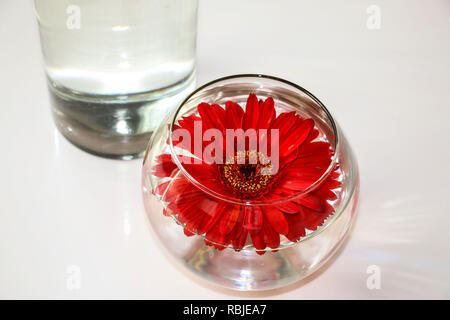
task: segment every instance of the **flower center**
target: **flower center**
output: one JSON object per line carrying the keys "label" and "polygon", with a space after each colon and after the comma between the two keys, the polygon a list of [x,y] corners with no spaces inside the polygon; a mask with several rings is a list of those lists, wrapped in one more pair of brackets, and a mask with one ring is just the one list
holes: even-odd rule
{"label": "flower center", "polygon": [[273,175],[269,174],[270,170],[272,166],[268,158],[259,152],[253,151],[238,151],[234,157],[228,158],[225,164],[221,168],[222,179],[226,186],[228,186],[232,193],[242,198],[256,198],[266,193],[270,188],[271,183],[273,180]]}

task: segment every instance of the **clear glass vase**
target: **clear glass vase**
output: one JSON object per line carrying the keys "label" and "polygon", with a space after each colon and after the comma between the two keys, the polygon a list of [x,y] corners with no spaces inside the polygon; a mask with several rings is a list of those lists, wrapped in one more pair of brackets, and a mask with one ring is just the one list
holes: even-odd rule
{"label": "clear glass vase", "polygon": [[262,290],[278,288],[306,277],[322,266],[337,250],[346,236],[354,219],[358,199],[359,177],[356,160],[347,141],[329,112],[317,98],[303,88],[286,80],[264,75],[235,75],[213,81],[199,88],[187,97],[175,112],[169,115],[156,132],[148,146],[143,165],[143,194],[146,211],[154,231],[168,252],[186,268],[201,277],[221,286],[239,290]]}
{"label": "clear glass vase", "polygon": [[58,130],[73,144],[86,151],[99,156],[120,159],[131,159],[142,156],[152,133],[170,110],[175,108],[195,87],[195,62],[198,0],[132,0],[34,0],[53,116]]}

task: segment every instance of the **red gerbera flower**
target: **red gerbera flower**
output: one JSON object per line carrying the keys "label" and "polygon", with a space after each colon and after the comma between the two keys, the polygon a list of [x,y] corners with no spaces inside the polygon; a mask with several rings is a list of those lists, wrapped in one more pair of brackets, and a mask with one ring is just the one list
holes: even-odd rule
{"label": "red gerbera flower", "polygon": [[[206,243],[220,249],[230,246],[236,250],[241,250],[244,246],[252,244],[260,255],[267,247],[273,250],[279,249],[281,237],[294,242],[306,235],[306,230],[316,230],[334,211],[332,202],[337,199],[336,193],[340,187],[340,172],[337,164],[330,170],[334,151],[330,144],[323,136],[310,118],[304,118],[293,112],[276,112],[273,99],[260,100],[253,94],[249,94],[245,109],[232,101],[226,102],[225,107],[203,103],[198,105],[198,113],[183,117],[173,128],[173,132],[181,128],[195,138],[199,127],[204,140],[173,136],[173,147],[182,150],[176,157],[169,154],[159,155],[152,169],[153,175],[167,180],[159,185],[154,191],[165,204],[164,214],[175,217],[183,227],[186,235],[203,235]],[[254,128],[257,136],[244,136],[244,143],[240,147],[233,136],[226,135],[231,129],[237,132],[241,129],[241,133]],[[206,152],[215,160],[221,159],[225,161],[212,161],[201,157]],[[181,172],[177,163],[182,163],[185,172]],[[277,158],[273,154],[273,145],[276,144]],[[206,134],[212,128],[214,135]],[[261,152],[261,146],[266,148],[267,152]],[[210,148],[213,140],[215,147]]]}

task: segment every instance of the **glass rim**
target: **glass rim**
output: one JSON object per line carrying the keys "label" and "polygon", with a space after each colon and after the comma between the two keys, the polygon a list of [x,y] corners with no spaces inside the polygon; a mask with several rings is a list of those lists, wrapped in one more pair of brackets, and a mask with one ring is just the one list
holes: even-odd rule
{"label": "glass rim", "polygon": [[[322,102],[314,95],[310,92],[302,87],[290,81],[278,77],[262,74],[250,74],[238,74],[222,77],[208,82],[191,92],[181,103],[174,114],[170,123],[169,136],[169,143],[170,153],[176,166],[189,181],[202,191],[211,196],[225,202],[231,203],[235,205],[256,206],[268,206],[275,205],[290,201],[307,194],[314,190],[325,180],[335,167],[338,157],[338,144],[340,140],[336,124],[332,115]],[[176,153],[173,143],[173,129],[181,110],[192,97],[199,92],[210,86],[223,81],[241,78],[259,78],[277,81],[283,83],[296,89],[307,95],[311,99],[322,109],[330,122],[334,135],[334,149],[330,164],[323,174],[313,183],[303,190],[291,196],[275,200],[264,200],[264,201],[248,199],[240,199],[226,196],[203,185],[187,172]]]}

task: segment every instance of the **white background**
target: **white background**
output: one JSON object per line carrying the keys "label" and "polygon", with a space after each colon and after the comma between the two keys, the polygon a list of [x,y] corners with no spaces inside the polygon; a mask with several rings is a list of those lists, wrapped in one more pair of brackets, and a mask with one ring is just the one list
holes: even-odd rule
{"label": "white background", "polygon": [[[80,151],[67,142],[55,129],[51,118],[32,0],[0,0],[0,298],[185,298],[189,299],[272,298],[302,299],[317,298],[369,298],[450,298],[450,47],[450,0],[299,1],[200,0],[198,39],[198,84],[233,73],[264,73],[279,76],[302,85],[319,97],[340,122],[357,155],[361,174],[361,194],[358,218],[351,236],[340,254],[316,274],[302,282],[274,291],[254,293],[237,293],[212,286],[188,274],[168,259],[150,228],[143,210],[140,188],[141,160],[126,162],[102,159]],[[381,30],[368,30],[366,8],[373,3],[381,8]],[[366,285],[367,267],[375,264],[381,269],[381,290],[369,290]],[[81,271],[81,288],[70,291],[66,284],[73,264]]]}

